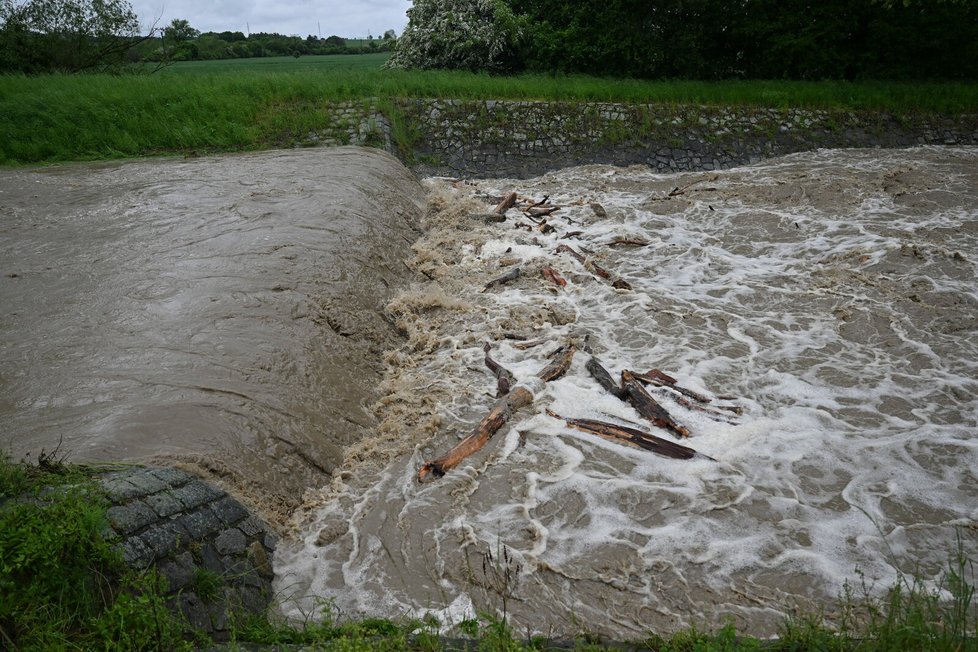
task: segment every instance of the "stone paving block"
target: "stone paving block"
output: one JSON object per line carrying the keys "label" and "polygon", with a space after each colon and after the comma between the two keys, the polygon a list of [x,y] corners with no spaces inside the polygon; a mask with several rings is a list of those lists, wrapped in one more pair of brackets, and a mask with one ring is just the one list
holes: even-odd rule
{"label": "stone paving block", "polygon": [[173,496],[171,492],[167,491],[163,491],[143,497],[143,501],[160,517],[167,517],[176,514],[184,509],[183,504]]}
{"label": "stone paving block", "polygon": [[121,477],[117,474],[110,474],[101,479],[103,489],[112,501],[122,501],[135,498],[141,496],[141,490],[137,487],[128,481],[127,477]]}
{"label": "stone paving block", "polygon": [[121,545],[124,563],[138,570],[146,569],[155,560],[155,554],[152,548],[139,537],[134,537],[124,541]]}
{"label": "stone paving block", "polygon": [[209,507],[203,507],[192,512],[186,513],[180,516],[177,520],[187,531],[193,539],[201,539],[210,536],[218,531],[225,526]]}
{"label": "stone paving block", "polygon": [[221,557],[212,543],[205,543],[201,549],[200,558],[200,565],[207,570],[223,576],[225,570]]}
{"label": "stone paving block", "polygon": [[252,537],[257,536],[266,530],[266,527],[256,516],[250,515],[236,526],[247,536]]}
{"label": "stone paving block", "polygon": [[177,555],[159,565],[160,572],[167,582],[167,586],[170,591],[177,591],[183,589],[191,584],[195,577],[197,568],[191,555],[188,551]]}
{"label": "stone paving block", "polygon": [[153,473],[153,469],[141,469],[129,475],[128,481],[140,490],[142,497],[162,490],[168,487],[168,484]]}
{"label": "stone paving block", "polygon": [[243,532],[236,528],[231,528],[222,532],[215,540],[215,545],[218,552],[223,555],[236,555],[244,552],[248,544],[247,538]]}
{"label": "stone paving block", "polygon": [[210,631],[211,623],[204,602],[193,592],[182,593],[177,599],[177,603],[180,611],[186,618],[191,627],[203,631]]}
{"label": "stone paving block", "polygon": [[116,505],[109,508],[106,514],[110,524],[114,530],[123,535],[129,535],[155,522],[158,518],[157,513],[142,501],[134,501],[124,505]]}
{"label": "stone paving block", "polygon": [[178,486],[186,484],[196,479],[196,476],[180,469],[166,467],[168,468],[155,468],[151,469],[152,474],[169,486]]}
{"label": "stone paving block", "polygon": [[195,508],[213,501],[226,495],[223,491],[209,484],[199,480],[195,480],[173,491],[173,496],[178,500],[188,509]]}
{"label": "stone paving block", "polygon": [[229,496],[227,496],[212,503],[210,507],[221,521],[226,525],[234,525],[248,517],[250,513],[237,500]]}
{"label": "stone paving block", "polygon": [[152,528],[141,534],[140,537],[153,551],[157,559],[161,559],[175,552],[182,546],[187,544],[190,539],[186,530],[177,526],[175,523],[171,522],[158,527]]}

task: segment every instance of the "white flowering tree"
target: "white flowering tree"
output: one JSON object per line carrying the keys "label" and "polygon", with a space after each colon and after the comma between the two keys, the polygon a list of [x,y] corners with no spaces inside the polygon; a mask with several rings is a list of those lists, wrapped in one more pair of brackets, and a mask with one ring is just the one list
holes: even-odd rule
{"label": "white flowering tree", "polygon": [[413,7],[408,10],[409,23],[397,44],[388,66],[394,68],[437,69],[459,69],[477,71],[501,72],[512,68],[517,44],[521,31],[520,24],[507,4],[501,0],[414,0]]}

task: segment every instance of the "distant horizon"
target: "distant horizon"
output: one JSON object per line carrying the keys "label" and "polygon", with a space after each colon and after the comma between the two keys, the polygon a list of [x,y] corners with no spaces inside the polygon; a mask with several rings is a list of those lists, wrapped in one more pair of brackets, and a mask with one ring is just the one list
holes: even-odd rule
{"label": "distant horizon", "polygon": [[400,36],[407,24],[407,10],[412,4],[411,0],[364,0],[356,3],[346,0],[278,0],[274,3],[267,0],[214,0],[204,3],[187,0],[133,0],[132,5],[144,34],[151,29],[167,27],[174,19],[187,20],[191,27],[203,33],[240,32],[246,35],[263,33],[306,38],[310,35],[325,38],[334,35],[347,39],[381,38],[386,31],[392,29]]}

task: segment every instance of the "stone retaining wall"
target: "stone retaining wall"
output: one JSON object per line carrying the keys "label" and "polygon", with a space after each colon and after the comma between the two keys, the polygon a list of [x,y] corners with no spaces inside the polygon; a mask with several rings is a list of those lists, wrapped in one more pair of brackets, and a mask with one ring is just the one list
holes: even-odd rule
{"label": "stone retaining wall", "polygon": [[719,169],[756,162],[765,158],[820,148],[907,147],[917,145],[978,145],[978,116],[893,115],[870,112],[678,105],[412,99],[393,102],[383,111],[375,104],[344,103],[333,106],[333,126],[308,137],[308,143],[373,145],[392,151],[420,175],[527,177],[568,166],[593,163],[622,165],[645,164],[663,172]]}
{"label": "stone retaining wall", "polygon": [[108,473],[99,479],[112,504],[107,514],[113,533],[106,533],[113,539],[117,538],[127,565],[139,570],[155,567],[167,582],[170,607],[187,618],[191,626],[219,639],[227,634],[229,613],[262,613],[271,600],[272,560],[276,539],[266,525],[235,499],[219,488],[184,471],[171,468],[143,468],[139,467]]}

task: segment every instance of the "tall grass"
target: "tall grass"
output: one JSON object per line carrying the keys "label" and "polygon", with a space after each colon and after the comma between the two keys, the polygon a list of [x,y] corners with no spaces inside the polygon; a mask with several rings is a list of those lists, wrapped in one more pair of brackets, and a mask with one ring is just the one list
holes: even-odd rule
{"label": "tall grass", "polygon": [[0,76],[0,165],[118,158],[173,153],[250,150],[291,144],[282,123],[311,130],[329,126],[325,106],[331,102],[375,98],[524,99],[529,100],[726,105],[959,114],[978,113],[978,85],[946,83],[745,82],[654,82],[575,76],[528,75],[504,77],[458,72],[396,71],[379,69],[381,59],[366,55],[307,61],[288,58],[186,63],[155,74],[124,76],[94,75]]}

